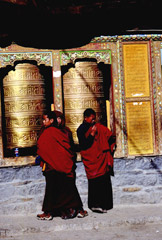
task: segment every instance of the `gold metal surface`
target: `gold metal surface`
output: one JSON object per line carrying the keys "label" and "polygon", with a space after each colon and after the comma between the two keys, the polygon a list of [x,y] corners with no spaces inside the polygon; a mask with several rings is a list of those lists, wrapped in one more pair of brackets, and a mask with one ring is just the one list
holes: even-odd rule
{"label": "gold metal surface", "polygon": [[150,96],[149,70],[148,55],[148,47],[147,43],[143,44],[127,44],[123,45],[124,63],[125,88],[126,98],[137,97],[146,97]]}
{"label": "gold metal surface", "polygon": [[126,103],[127,122],[128,140],[128,145],[129,155],[136,155],[149,154],[153,153],[153,132],[152,127],[151,110],[151,106],[150,102],[130,102]]}
{"label": "gold metal surface", "polygon": [[4,101],[5,116],[6,134],[7,143],[6,141],[6,147],[10,149],[17,147],[30,147],[36,145],[38,131],[40,131],[42,114],[46,106],[45,103],[45,95],[44,80],[37,67],[38,66],[26,63],[22,63],[24,64],[19,64],[15,67],[15,71],[10,71],[7,76],[3,79]]}
{"label": "gold metal surface", "polygon": [[152,113],[153,108],[152,101],[152,93],[150,90],[151,83],[150,79],[149,66],[149,60],[148,43],[137,43],[139,44],[134,43],[134,44],[123,44],[124,66],[125,90],[126,110],[127,122],[128,144],[128,155],[134,155],[154,154],[154,131]]}
{"label": "gold metal surface", "polygon": [[64,103],[65,110],[66,124],[72,131],[73,135],[74,141],[77,142],[76,130],[83,120],[83,113],[86,108],[93,108],[96,112],[97,116],[97,120],[101,121],[100,120],[105,117],[105,103],[103,87],[103,81],[102,72],[100,71],[96,62],[85,62],[76,62],[75,68],[70,68],[68,72],[63,76]]}

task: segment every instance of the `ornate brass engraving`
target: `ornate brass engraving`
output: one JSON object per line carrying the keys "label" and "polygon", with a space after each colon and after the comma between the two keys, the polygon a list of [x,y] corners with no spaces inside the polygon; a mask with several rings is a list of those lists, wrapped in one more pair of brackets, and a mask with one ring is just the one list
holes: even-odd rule
{"label": "ornate brass engraving", "polygon": [[45,91],[43,87],[44,86],[38,85],[30,84],[32,85],[16,86],[5,86],[4,89],[4,95],[7,97],[14,97],[18,96],[18,95],[23,97],[24,96],[31,96],[44,95]]}
{"label": "ornate brass engraving", "polygon": [[90,108],[99,109],[101,105],[102,106],[104,105],[104,101],[103,99],[98,97],[99,96],[95,96],[99,98],[96,99],[88,98],[85,97],[84,99],[78,98],[80,99],[66,99],[65,104],[65,109],[69,110],[76,109],[83,109],[83,110],[87,108]]}
{"label": "ornate brass engraving", "polygon": [[73,93],[77,94],[84,93],[86,94],[87,92],[87,94],[92,92],[92,91],[97,94],[103,93],[103,84],[101,83],[89,83],[89,85],[82,84],[82,83],[74,85],[75,84],[69,83],[66,87],[65,85],[64,92],[66,94],[75,94]]}
{"label": "ornate brass engraving", "polygon": [[92,108],[96,111],[97,115],[97,120],[101,120],[101,118],[105,118],[105,103],[103,87],[103,81],[102,72],[100,71],[96,62],[85,62],[78,62],[75,64],[75,68],[71,68],[64,76],[63,78],[64,98],[65,114],[67,127],[68,125],[72,131],[73,135],[74,141],[77,142],[76,130],[78,126],[82,123],[83,119],[83,113],[86,108]]}
{"label": "ornate brass engraving", "polygon": [[6,147],[11,149],[15,147],[30,147],[36,144],[38,131],[40,130],[41,124],[41,120],[42,114],[46,106],[45,101],[45,95],[44,80],[40,73],[38,68],[34,65],[25,63],[23,64],[18,64],[15,69],[15,71],[10,71],[7,76],[3,79],[4,99],[5,116],[6,130],[6,138],[7,140]]}

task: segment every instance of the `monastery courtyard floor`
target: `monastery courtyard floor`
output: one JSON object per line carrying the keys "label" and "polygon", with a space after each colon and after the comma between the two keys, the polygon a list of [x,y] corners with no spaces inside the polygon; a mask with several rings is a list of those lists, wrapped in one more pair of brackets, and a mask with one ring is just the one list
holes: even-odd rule
{"label": "monastery courtyard floor", "polygon": [[162,205],[157,205],[153,204],[151,205],[144,205],[120,206],[114,206],[114,209],[105,214],[92,213],[89,209],[88,211],[89,215],[83,219],[79,218],[68,220],[63,220],[60,218],[55,218],[51,221],[43,221],[37,220],[35,215],[14,215],[10,216],[6,215],[4,216],[0,215],[0,239],[3,240],[72,240],[132,240],[162,240]]}

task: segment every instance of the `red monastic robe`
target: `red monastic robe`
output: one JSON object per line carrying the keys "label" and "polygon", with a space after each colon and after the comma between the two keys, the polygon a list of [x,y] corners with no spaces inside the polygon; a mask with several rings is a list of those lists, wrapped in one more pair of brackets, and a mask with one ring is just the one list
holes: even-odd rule
{"label": "red monastic robe", "polygon": [[[115,141],[111,144],[109,144],[109,140],[112,135],[113,137],[113,133],[106,127],[98,123],[96,125],[97,128],[97,132],[94,138],[94,139],[93,143],[91,147],[85,150],[82,150],[81,153],[82,158],[85,168],[87,176],[88,179],[92,179],[103,175],[110,170],[110,167],[113,168],[113,149],[115,145]],[[86,136],[87,138],[91,131],[91,126],[90,129],[86,132]]]}
{"label": "red monastic robe", "polygon": [[75,156],[74,152],[71,150],[71,146],[70,142],[69,133],[68,131],[61,131],[61,130],[54,127],[47,127],[40,136],[37,143],[37,154],[48,164],[55,170],[59,172],[62,172],[67,174],[72,177],[72,171],[74,163],[73,160]]}

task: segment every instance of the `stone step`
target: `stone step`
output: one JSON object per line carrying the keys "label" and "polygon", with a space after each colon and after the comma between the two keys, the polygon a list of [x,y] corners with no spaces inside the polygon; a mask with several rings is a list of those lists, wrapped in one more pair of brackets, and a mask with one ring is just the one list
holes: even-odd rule
{"label": "stone step", "polygon": [[99,229],[113,227],[133,225],[138,225],[153,224],[162,223],[162,217],[161,213],[162,205],[130,205],[128,206],[116,206],[106,214],[102,214],[94,213],[88,210],[89,215],[83,219],[78,218],[67,220],[63,220],[58,217],[50,221],[45,221],[37,220],[36,215],[13,215],[9,216],[3,215],[0,216],[0,234],[1,238],[20,236],[28,234],[53,232],[86,230]]}

